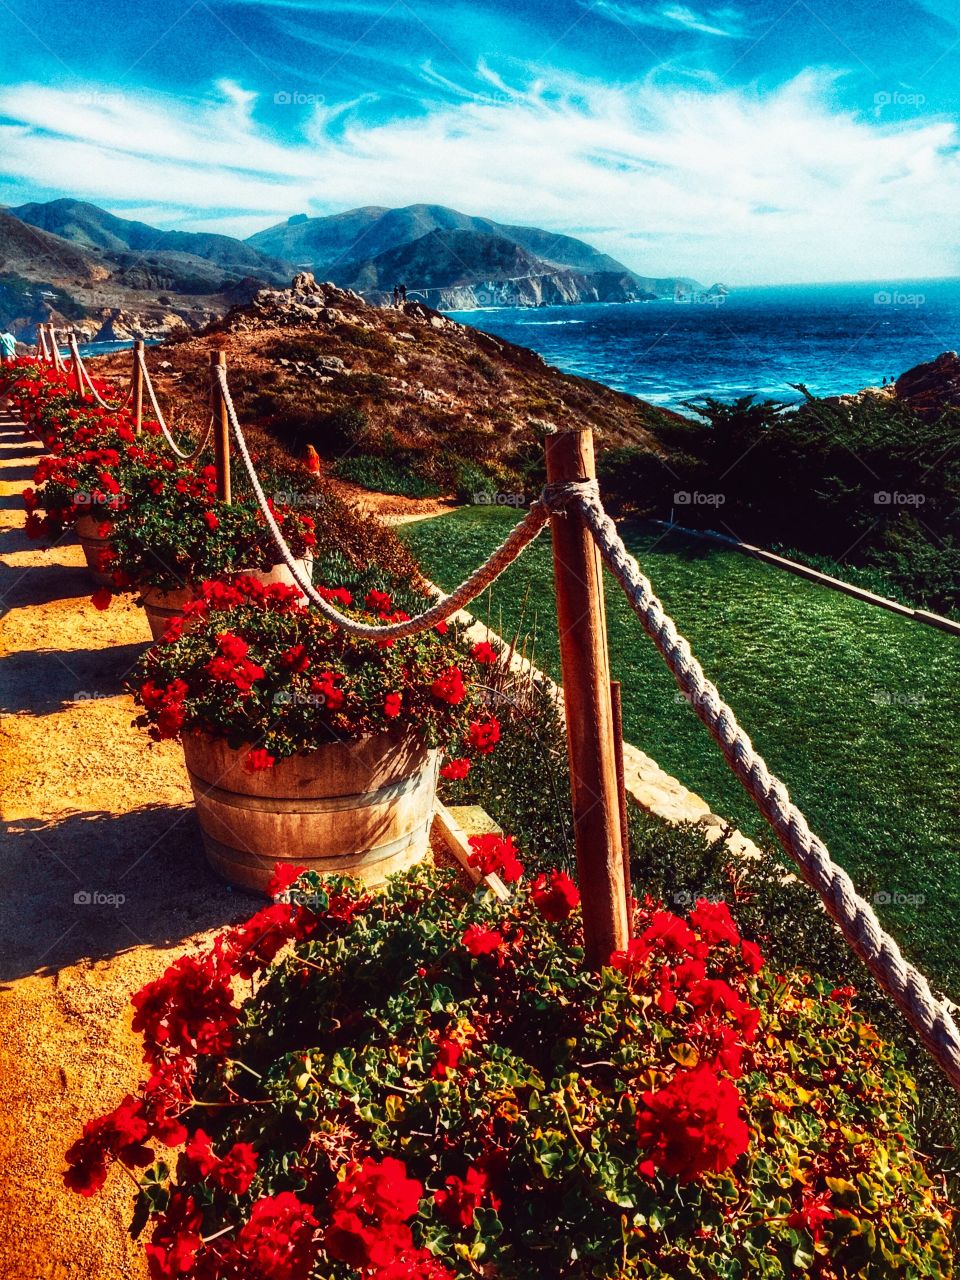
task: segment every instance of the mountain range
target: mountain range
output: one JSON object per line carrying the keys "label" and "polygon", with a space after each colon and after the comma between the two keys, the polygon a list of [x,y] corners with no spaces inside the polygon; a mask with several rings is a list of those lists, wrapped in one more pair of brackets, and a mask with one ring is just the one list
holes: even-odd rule
{"label": "mountain range", "polygon": [[130,335],[161,336],[178,328],[198,328],[237,302],[248,300],[260,285],[285,283],[302,269],[378,303],[388,299],[395,284],[403,281],[409,294],[437,309],[641,301],[700,286],[684,277],[644,277],[583,241],[541,229],[503,224],[437,205],[415,205],[396,209],[368,206],[325,217],[294,216],[243,240],[215,233],[160,230],[142,222],[118,217],[95,205],[70,198],[0,209],[0,323],[24,335],[41,319],[67,320],[95,339]]}

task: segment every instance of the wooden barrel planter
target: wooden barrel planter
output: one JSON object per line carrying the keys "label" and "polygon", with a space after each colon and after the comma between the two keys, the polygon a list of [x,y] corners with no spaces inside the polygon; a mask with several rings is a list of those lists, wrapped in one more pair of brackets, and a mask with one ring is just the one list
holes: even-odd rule
{"label": "wooden barrel planter", "polygon": [[102,525],[110,523],[101,518],[85,513],[76,520],[75,530],[86,560],[89,572],[96,583],[101,586],[111,586],[113,581],[112,572],[100,569],[102,553],[113,549],[110,537],[100,537],[97,531]]}
{"label": "wooden barrel planter", "polygon": [[[141,598],[154,642],[161,639],[171,619],[180,614],[185,606],[196,597],[197,593],[194,587],[189,585],[173,591],[165,591],[155,587],[144,587],[141,592]],[[253,570],[247,571],[247,575],[264,583],[281,582],[291,586],[296,586],[292,573],[285,563],[280,563],[265,571]],[[303,573],[310,579],[312,572],[312,556],[297,562]]]}
{"label": "wooden barrel planter", "polygon": [[248,748],[233,749],[222,739],[196,732],[183,738],[184,752],[208,861],[215,871],[232,884],[264,893],[277,861],[297,864],[320,873],[355,876],[371,887],[420,861],[428,850],[440,755],[414,736],[384,732],[347,742],[323,744],[310,752],[278,761],[271,769],[251,773],[243,767]]}

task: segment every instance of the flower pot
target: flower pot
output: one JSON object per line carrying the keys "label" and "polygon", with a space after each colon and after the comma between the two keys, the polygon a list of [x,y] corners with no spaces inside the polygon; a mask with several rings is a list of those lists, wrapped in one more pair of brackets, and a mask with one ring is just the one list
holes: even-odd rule
{"label": "flower pot", "polygon": [[[172,617],[180,614],[185,606],[198,595],[193,586],[188,585],[177,590],[165,591],[156,587],[144,587],[141,592],[142,602],[154,641],[160,641]],[[265,584],[281,582],[291,586],[296,586],[290,568],[284,563],[280,563],[265,571],[254,570],[246,571],[247,575]],[[297,562],[308,579],[312,576],[312,555]]]}
{"label": "flower pot", "polygon": [[104,551],[112,551],[112,544],[109,537],[100,537],[97,530],[108,521],[88,514],[83,514],[76,520],[75,530],[86,560],[89,572],[96,583],[101,586],[111,586],[113,581],[112,573],[101,568],[101,558]]}
{"label": "flower pot", "polygon": [[239,886],[264,892],[278,861],[293,863],[321,873],[351,875],[372,886],[420,861],[428,849],[435,798],[439,754],[415,736],[384,732],[352,741],[323,744],[311,752],[280,760],[270,769],[251,773],[243,766],[248,748],[232,749],[225,740],[202,733],[188,734],[182,742],[209,864],[225,879]]}

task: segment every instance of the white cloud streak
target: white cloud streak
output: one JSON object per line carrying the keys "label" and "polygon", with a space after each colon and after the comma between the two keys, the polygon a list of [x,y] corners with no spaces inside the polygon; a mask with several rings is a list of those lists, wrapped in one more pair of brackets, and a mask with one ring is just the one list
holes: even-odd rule
{"label": "white cloud streak", "polygon": [[322,214],[361,204],[443,203],[474,213],[581,235],[640,271],[738,283],[899,278],[960,274],[955,228],[960,214],[960,148],[952,121],[877,121],[868,103],[860,117],[830,109],[830,76],[810,71],[770,92],[646,81],[618,86],[531,72],[521,85],[509,85],[482,67],[473,93],[454,103],[375,123],[341,104],[272,106],[233,82],[222,82],[203,100],[179,103],[159,94],[72,93],[33,83],[0,89],[0,115],[13,123],[0,126],[0,177],[104,203],[120,212],[134,200],[163,225],[203,227],[247,234],[300,210]]}

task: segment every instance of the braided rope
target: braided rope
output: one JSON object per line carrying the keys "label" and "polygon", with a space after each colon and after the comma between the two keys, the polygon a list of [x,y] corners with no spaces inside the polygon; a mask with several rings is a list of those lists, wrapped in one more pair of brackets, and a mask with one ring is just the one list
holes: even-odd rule
{"label": "braided rope", "polygon": [[891,998],[955,1087],[960,1091],[960,1033],[947,1005],[935,997],[925,976],[905,960],[895,940],[885,932],[871,906],[859,896],[849,875],[832,860],[825,846],[811,831],[783,785],[772,774],[702,668],[623,543],[599,499],[595,481],[582,484],[576,504],[605,561],[688,700],[721,749],[726,760],[810,886],[815,889],[846,940]]}
{"label": "braided rope", "polygon": [[100,406],[110,412],[120,412],[130,403],[133,393],[132,381],[124,399],[116,405],[110,404],[102,398],[94,384],[89,372],[80,354],[75,333],[70,335],[70,350],[79,371],[81,384],[80,390],[83,395],[82,385],[84,380],[89,391]]}
{"label": "braided rope", "polygon": [[216,373],[229,421],[254,492],[279,551],[299,588],[326,618],[353,636],[378,640],[403,638],[426,631],[453,615],[484,591],[538,535],[549,519],[550,510],[542,500],[534,503],[527,514],[489,558],[449,595],[439,597],[436,603],[415,617],[398,623],[377,625],[361,623],[340,612],[316,590],[306,577],[282,535],[254,467],[230,394],[225,367],[217,366]]}
{"label": "braided rope", "polygon": [[174,440],[159,406],[146,362],[142,351],[138,351],[137,357],[154,416],[171,451],[184,462],[192,462],[200,455],[206,446],[213,428],[214,419],[212,414],[198,441],[190,452],[183,452]]}

